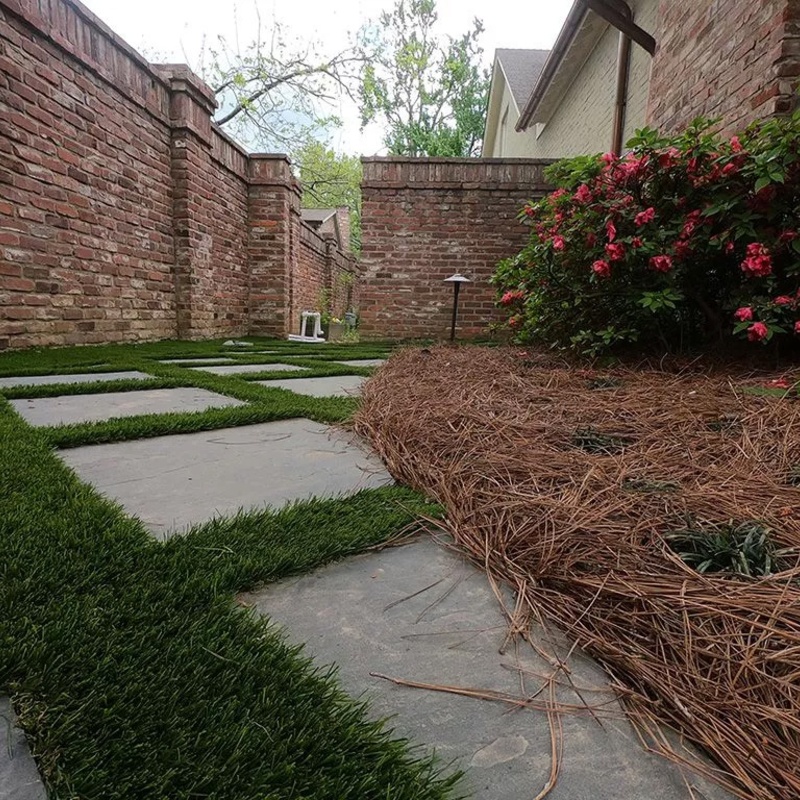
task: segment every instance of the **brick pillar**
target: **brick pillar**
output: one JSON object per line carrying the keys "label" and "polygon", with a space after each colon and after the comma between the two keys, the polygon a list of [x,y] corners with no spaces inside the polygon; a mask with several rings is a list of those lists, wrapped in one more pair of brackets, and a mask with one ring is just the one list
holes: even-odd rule
{"label": "brick pillar", "polygon": [[212,90],[185,65],[177,64],[151,65],[170,84],[171,166],[173,189],[173,224],[175,248],[174,276],[177,334],[180,339],[201,338],[210,325],[214,312],[210,300],[214,296],[211,290],[211,267],[212,233],[197,212],[200,197],[208,190],[202,179],[210,159],[212,128],[211,118],[217,106]]}
{"label": "brick pillar", "polygon": [[291,332],[292,268],[296,246],[294,229],[296,216],[299,220],[301,188],[291,172],[289,159],[285,155],[253,154],[249,160],[249,220],[248,255],[250,274],[250,333],[282,337]]}

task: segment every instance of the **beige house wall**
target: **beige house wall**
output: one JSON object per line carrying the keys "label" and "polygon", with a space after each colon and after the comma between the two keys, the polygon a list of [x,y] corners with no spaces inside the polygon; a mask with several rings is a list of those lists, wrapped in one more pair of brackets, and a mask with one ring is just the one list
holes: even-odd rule
{"label": "beige house wall", "polygon": [[507,83],[503,80],[503,91],[499,111],[496,134],[490,150],[483,153],[483,157],[502,158],[509,158],[520,157],[525,158],[536,157],[536,136],[532,129],[519,133],[515,129],[520,114]]}
{"label": "beige house wall", "polygon": [[[490,152],[484,152],[485,157],[559,158],[608,151],[611,145],[616,86],[616,75],[619,40],[619,31],[607,24],[596,45],[583,65],[578,67],[574,79],[546,124],[533,124],[524,133],[513,130],[519,115],[506,85],[504,91],[497,125],[501,125],[505,108],[509,108],[506,134],[499,128]],[[644,49],[634,43],[631,49],[631,62],[623,140],[627,141],[646,124],[652,58]],[[640,0],[630,3],[637,23],[648,32],[655,33],[658,29],[659,0]]]}

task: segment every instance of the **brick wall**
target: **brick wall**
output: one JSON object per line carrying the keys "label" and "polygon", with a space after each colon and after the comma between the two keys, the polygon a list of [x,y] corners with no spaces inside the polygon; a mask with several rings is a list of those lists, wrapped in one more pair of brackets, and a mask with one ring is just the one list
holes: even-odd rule
{"label": "brick wall", "polygon": [[203,338],[258,333],[282,335],[294,328],[292,298],[318,293],[320,280],[333,280],[335,253],[318,237],[328,269],[312,271],[295,263],[302,252],[295,214],[300,192],[285,156],[247,154],[211,124],[215,103],[212,91],[183,65],[150,65],[76,0],[0,0],[0,348],[171,338]]}
{"label": "brick wall", "polygon": [[721,117],[726,133],[745,127],[752,120],[792,111],[795,103],[794,91],[800,75],[800,3],[794,0],[696,0],[692,3],[675,0],[661,0],[659,29],[656,35],[658,49],[654,59],[648,113],[650,123],[666,131],[677,131],[697,116]]}
{"label": "brick wall", "polygon": [[502,160],[363,158],[362,207],[362,242],[360,295],[361,331],[366,338],[444,338],[450,333],[453,287],[442,280],[458,271],[473,281],[462,289],[458,332],[463,338],[485,334],[487,325],[496,318],[493,290],[487,282],[498,261],[517,252],[526,241],[528,229],[515,218],[526,199],[541,196],[547,189],[542,173],[547,161],[519,159]]}

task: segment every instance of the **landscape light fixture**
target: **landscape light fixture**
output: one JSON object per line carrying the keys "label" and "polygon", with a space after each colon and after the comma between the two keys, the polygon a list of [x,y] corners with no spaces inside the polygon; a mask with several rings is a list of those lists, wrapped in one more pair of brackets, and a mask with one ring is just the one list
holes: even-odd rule
{"label": "landscape light fixture", "polygon": [[443,280],[445,282],[449,282],[453,284],[454,288],[454,297],[451,328],[450,339],[451,343],[455,340],[455,336],[457,317],[459,297],[460,288],[461,284],[472,282],[469,279],[457,273]]}

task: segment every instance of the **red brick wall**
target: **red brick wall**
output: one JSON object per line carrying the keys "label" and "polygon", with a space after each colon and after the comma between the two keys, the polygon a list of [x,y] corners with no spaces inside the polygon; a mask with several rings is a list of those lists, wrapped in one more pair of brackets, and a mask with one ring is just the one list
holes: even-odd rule
{"label": "red brick wall", "polygon": [[[317,295],[321,279],[309,256],[296,268],[295,260],[302,255],[295,219],[300,193],[285,156],[247,154],[211,124],[215,103],[212,91],[183,65],[150,65],[76,0],[0,0],[0,348],[170,338],[205,338],[257,333],[283,335],[294,328],[292,296]],[[327,265],[338,254],[329,253],[323,259]]]}
{"label": "red brick wall", "polygon": [[[69,3],[58,4],[58,20],[38,17],[38,3],[0,3],[0,260],[0,347],[81,343],[174,336],[172,201],[170,174],[169,92],[141,63]],[[19,14],[41,27],[40,33],[10,11],[16,8]],[[114,84],[126,86],[124,93],[114,88]],[[84,52],[84,45],[97,55]]]}
{"label": "red brick wall", "polygon": [[449,335],[453,296],[452,285],[442,280],[458,271],[473,282],[462,287],[459,309],[458,336],[466,337],[486,334],[487,325],[495,319],[494,292],[488,281],[498,261],[517,252],[527,239],[528,229],[515,218],[526,199],[541,196],[547,189],[542,170],[548,161],[520,159],[488,159],[484,160],[369,158],[363,160],[364,176],[362,185],[361,332],[367,338],[443,338]]}
{"label": "red brick wall", "polygon": [[795,91],[800,73],[800,1],[790,0],[662,0],[660,8],[660,25],[656,35],[658,49],[653,61],[648,114],[649,123],[665,131],[678,131],[697,116],[720,117],[725,131],[729,133],[744,127],[753,120],[791,111],[795,104]]}

